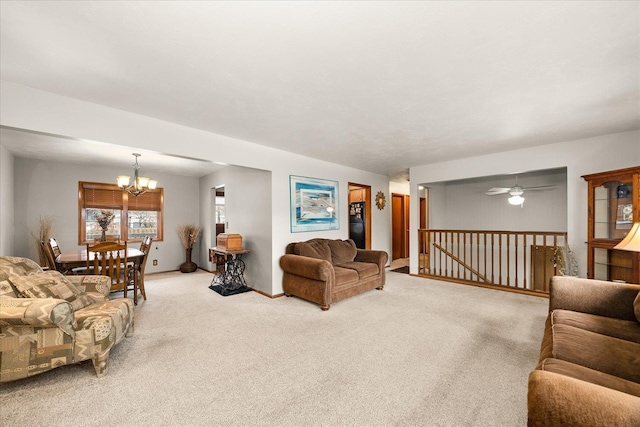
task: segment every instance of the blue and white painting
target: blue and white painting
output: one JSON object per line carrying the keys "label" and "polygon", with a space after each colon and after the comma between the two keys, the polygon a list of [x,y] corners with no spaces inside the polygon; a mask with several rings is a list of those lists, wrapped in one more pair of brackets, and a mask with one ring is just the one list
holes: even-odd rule
{"label": "blue and white painting", "polygon": [[339,185],[337,181],[333,181],[290,175],[291,219],[291,232],[301,232],[325,230],[334,230],[339,229],[338,210],[338,191]]}

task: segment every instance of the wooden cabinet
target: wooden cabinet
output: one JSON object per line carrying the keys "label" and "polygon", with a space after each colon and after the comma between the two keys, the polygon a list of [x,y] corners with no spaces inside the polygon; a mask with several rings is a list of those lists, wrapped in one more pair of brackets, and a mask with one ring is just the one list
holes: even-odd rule
{"label": "wooden cabinet", "polygon": [[640,220],[640,166],[630,168],[592,174],[582,176],[588,182],[588,242],[587,277],[592,279],[640,283],[640,274],[639,253],[612,249],[615,245],[619,243],[629,231],[634,223]]}
{"label": "wooden cabinet", "polygon": [[364,188],[358,188],[354,189],[350,189],[349,192],[349,203],[362,202],[366,202],[366,189]]}

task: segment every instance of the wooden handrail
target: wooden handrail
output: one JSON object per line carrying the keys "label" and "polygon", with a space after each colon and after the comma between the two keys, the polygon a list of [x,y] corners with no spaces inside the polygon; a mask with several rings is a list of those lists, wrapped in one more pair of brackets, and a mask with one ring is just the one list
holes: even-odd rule
{"label": "wooden handrail", "polygon": [[486,283],[488,284],[492,284],[487,278],[474,269],[463,262],[458,258],[439,245],[434,243],[434,247],[438,248],[439,249],[444,253],[460,264],[462,266],[474,274],[475,274],[480,278]]}
{"label": "wooden handrail", "polygon": [[566,246],[567,236],[566,232],[489,230],[420,229],[419,234],[419,274],[427,277],[484,286],[513,289],[528,293],[547,294],[549,278],[557,273],[557,250]]}

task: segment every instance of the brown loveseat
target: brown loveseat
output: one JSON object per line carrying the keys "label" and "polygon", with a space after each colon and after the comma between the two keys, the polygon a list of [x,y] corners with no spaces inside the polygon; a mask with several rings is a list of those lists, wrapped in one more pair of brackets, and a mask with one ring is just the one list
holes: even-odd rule
{"label": "brown loveseat", "polygon": [[383,251],[357,249],[353,240],[312,239],[306,242],[292,243],[287,246],[285,255],[280,259],[280,266],[284,270],[283,283],[283,289],[286,296],[296,296],[319,304],[322,310],[330,309],[330,304],[374,288],[381,290],[385,283],[385,266],[388,259],[387,253]]}
{"label": "brown loveseat", "polygon": [[57,271],[43,271],[38,264],[27,258],[0,256],[0,382],[12,381],[32,376],[58,367],[91,359],[98,377],[107,374],[109,351],[126,336],[132,336],[134,327],[134,303],[128,298],[109,300],[111,281],[109,277],[96,275],[64,276]]}
{"label": "brown loveseat", "polygon": [[550,286],[550,304],[538,367],[529,375],[528,408],[528,426],[640,426],[640,286],[562,276],[552,278]]}

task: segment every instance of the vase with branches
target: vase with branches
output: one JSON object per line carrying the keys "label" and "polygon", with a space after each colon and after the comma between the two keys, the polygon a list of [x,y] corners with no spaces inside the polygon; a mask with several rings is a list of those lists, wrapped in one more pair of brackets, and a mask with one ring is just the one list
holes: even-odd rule
{"label": "vase with branches", "polygon": [[106,237],[106,232],[109,227],[115,216],[113,212],[106,210],[101,210],[100,214],[95,214],[95,218],[102,230],[102,237],[101,239],[103,242],[107,240]]}
{"label": "vase with branches", "polygon": [[36,231],[31,231],[30,233],[36,244],[37,250],[39,257],[39,262],[41,266],[48,266],[51,268],[55,268],[55,266],[50,266],[48,260],[47,256],[45,252],[45,248],[42,246],[41,242],[47,243],[52,234],[53,226],[53,218],[50,216],[44,216],[46,217],[39,216],[38,223]]}
{"label": "vase with branches", "polygon": [[178,232],[182,244],[186,251],[186,261],[180,267],[180,271],[184,273],[194,272],[198,267],[196,263],[191,260],[192,250],[202,231],[202,228],[193,224],[188,224],[184,225],[179,225]]}

